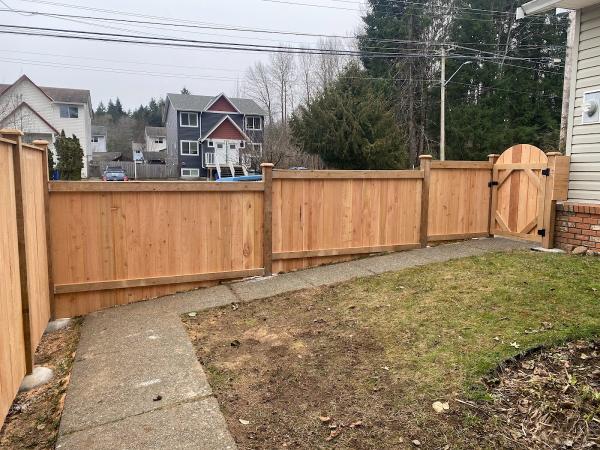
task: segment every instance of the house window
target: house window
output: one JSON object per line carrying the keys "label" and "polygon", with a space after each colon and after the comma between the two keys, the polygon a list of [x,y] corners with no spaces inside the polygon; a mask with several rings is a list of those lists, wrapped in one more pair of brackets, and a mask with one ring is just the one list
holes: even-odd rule
{"label": "house window", "polygon": [[250,117],[246,117],[246,129],[249,130],[260,130],[262,129],[261,124],[261,117],[251,116]]}
{"label": "house window", "polygon": [[199,177],[200,175],[200,170],[197,168],[182,168],[181,171],[181,176],[184,177]]}
{"label": "house window", "polygon": [[157,137],[156,139],[155,137],[154,143],[156,144],[160,144],[164,143],[164,138],[162,137]]}
{"label": "house window", "polygon": [[180,115],[180,125],[183,127],[198,127],[198,114],[193,112],[181,112]]}
{"label": "house window", "polygon": [[207,146],[210,148],[214,148],[214,141],[210,140],[207,142]]}
{"label": "house window", "polygon": [[100,137],[98,136],[92,136],[91,141],[93,143],[98,143],[100,141]]}
{"label": "house window", "polygon": [[253,143],[252,146],[253,153],[258,155],[262,155],[262,144],[260,143]]}
{"label": "house window", "polygon": [[193,155],[191,156],[199,155],[199,151],[198,142],[196,141],[181,141],[181,147],[180,149],[181,155]]}
{"label": "house window", "polygon": [[60,110],[60,117],[63,118],[78,118],[78,108],[77,106],[65,105],[61,105],[59,106]]}

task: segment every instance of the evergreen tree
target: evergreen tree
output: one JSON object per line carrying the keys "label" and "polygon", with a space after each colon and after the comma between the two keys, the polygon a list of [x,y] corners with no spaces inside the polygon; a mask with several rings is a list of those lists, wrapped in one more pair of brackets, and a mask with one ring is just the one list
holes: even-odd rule
{"label": "evergreen tree", "polygon": [[81,180],[81,171],[83,167],[83,160],[84,154],[78,138],[74,135],[70,138],[66,137],[64,130],[62,130],[60,136],[56,141],[55,146],[58,161],[57,168],[60,173],[61,179],[66,180]]}
{"label": "evergreen tree", "polygon": [[50,178],[52,178],[54,170],[55,165],[54,163],[54,159],[52,151],[49,149],[48,148],[47,155],[48,173]]}
{"label": "evergreen tree", "polygon": [[291,119],[290,126],[294,141],[303,150],[312,154],[318,154],[327,165],[341,169],[391,169],[408,167],[404,138],[395,122],[390,103],[380,94],[372,82],[356,64],[351,64],[339,80],[326,89],[319,97],[306,106],[301,106]]}
{"label": "evergreen tree", "polygon": [[122,117],[127,115],[123,109],[122,105],[118,96],[114,104],[111,98],[108,104],[107,110],[107,114],[112,117],[113,122],[118,122]]}
{"label": "evergreen tree", "polygon": [[107,113],[106,108],[102,101],[98,104],[96,111],[95,110],[95,115],[99,117]]}

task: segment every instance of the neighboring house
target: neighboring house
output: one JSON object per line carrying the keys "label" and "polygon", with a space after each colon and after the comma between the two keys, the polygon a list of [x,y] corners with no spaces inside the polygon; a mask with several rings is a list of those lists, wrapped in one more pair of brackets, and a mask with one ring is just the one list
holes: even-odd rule
{"label": "neighboring house", "polygon": [[103,153],[107,151],[107,129],[105,126],[101,126],[91,125],[91,140],[90,149],[92,153]]}
{"label": "neighboring house", "polygon": [[159,152],[167,149],[167,144],[166,127],[151,127],[147,126],[149,127],[145,127],[145,151],[150,152]]}
{"label": "neighboring house", "polygon": [[0,128],[14,128],[19,129],[25,133],[24,140],[30,142],[36,139],[44,139],[50,142],[50,149],[55,156],[54,144],[55,139],[63,129],[68,137],[75,135],[79,140],[84,153],[84,166],[82,170],[82,177],[87,177],[88,161],[92,153],[91,147],[91,120],[93,112],[91,102],[90,91],[78,89],[46,87],[36,85],[31,79],[24,75],[12,84],[0,84]]}
{"label": "neighboring house", "polygon": [[165,113],[167,144],[167,163],[172,162],[177,164],[181,178],[214,177],[219,178],[225,176],[246,174],[251,165],[256,162],[262,153],[264,122],[265,113],[252,99],[230,98],[223,93],[215,97],[179,94],[167,94]]}
{"label": "neighboring house", "polygon": [[547,12],[557,8],[576,9],[570,78],[569,112],[567,133],[566,152],[571,157],[569,179],[568,202],[557,205],[557,225],[555,237],[558,245],[569,250],[575,247],[586,247],[579,250],[600,252],[600,0],[534,0],[523,5],[517,12],[517,16],[532,15]]}

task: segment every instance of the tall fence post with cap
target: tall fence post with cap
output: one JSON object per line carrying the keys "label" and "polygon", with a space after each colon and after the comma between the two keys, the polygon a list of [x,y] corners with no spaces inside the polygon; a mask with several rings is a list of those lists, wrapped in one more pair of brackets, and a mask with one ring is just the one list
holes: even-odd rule
{"label": "tall fence post with cap", "polygon": [[22,163],[22,137],[24,133],[19,130],[13,129],[1,129],[0,136],[7,138],[15,142],[12,150],[13,172],[15,199],[15,211],[17,230],[17,238],[21,301],[21,308],[26,368],[27,374],[31,374],[33,369],[33,357],[31,331],[29,288],[24,216],[24,201]]}
{"label": "tall fence post with cap", "polygon": [[51,254],[50,216],[49,205],[49,189],[48,185],[50,178],[49,168],[47,162],[49,158],[49,142],[45,140],[34,140],[32,144],[42,149],[43,149],[44,155],[44,179],[45,179],[43,196],[44,202],[45,227],[46,235],[46,248],[48,272],[49,296],[51,316],[51,320],[55,320],[54,288],[52,263]]}
{"label": "tall fence post with cap", "polygon": [[264,186],[263,201],[263,259],[264,275],[268,276],[272,275],[272,171],[274,166],[271,162],[261,164],[263,182]]}
{"label": "tall fence post with cap", "polygon": [[419,157],[420,167],[423,174],[421,200],[420,227],[420,243],[421,247],[427,247],[428,241],[428,230],[429,220],[428,222],[429,205],[430,175],[432,156],[430,155],[421,155]]}

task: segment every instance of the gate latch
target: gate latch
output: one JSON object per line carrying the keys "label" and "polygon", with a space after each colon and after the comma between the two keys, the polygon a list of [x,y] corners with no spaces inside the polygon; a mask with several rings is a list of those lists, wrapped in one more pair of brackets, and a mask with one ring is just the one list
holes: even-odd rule
{"label": "gate latch", "polygon": [[490,187],[490,188],[494,186],[496,186],[500,183],[497,181],[489,181],[488,183],[488,187]]}
{"label": "gate latch", "polygon": [[550,176],[550,168],[546,168],[541,171],[541,174],[544,176]]}
{"label": "gate latch", "polygon": [[541,236],[541,237],[545,237],[546,233],[546,230],[544,228],[537,230],[537,234]]}

